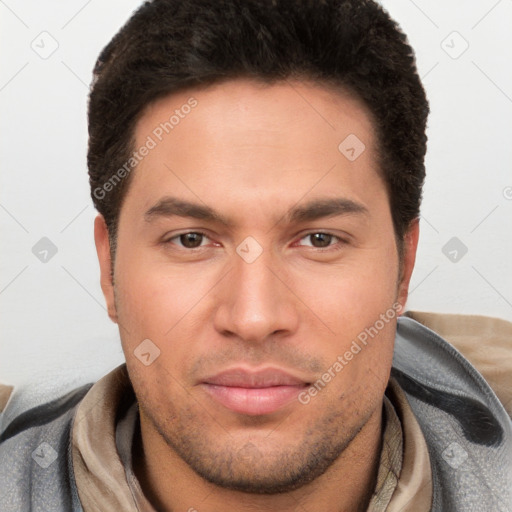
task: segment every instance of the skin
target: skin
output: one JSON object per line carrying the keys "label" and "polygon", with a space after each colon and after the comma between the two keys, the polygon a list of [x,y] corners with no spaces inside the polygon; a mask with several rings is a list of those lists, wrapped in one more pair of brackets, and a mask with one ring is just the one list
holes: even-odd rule
{"label": "skin", "polygon": [[[136,126],[136,147],[140,146],[157,126],[194,96],[198,105],[138,164],[120,212],[113,284],[107,227],[100,214],[95,221],[95,237],[101,272],[101,283],[111,319],[119,324],[127,366],[140,406],[141,435],[134,443],[135,471],[146,496],[158,510],[184,510],[349,511],[366,510],[375,482],[381,446],[383,396],[390,373],[396,324],[396,316],[306,405],[295,399],[271,414],[248,415],[232,411],[215,401],[200,383],[208,376],[235,366],[257,369],[270,366],[283,369],[307,383],[315,383],[360,334],[398,301],[404,307],[418,243],[418,221],[412,222],[407,232],[401,276],[387,191],[376,166],[375,137],[370,112],[358,101],[342,91],[306,82],[285,82],[269,85],[238,79],[219,85],[189,90],[160,99],[146,109]],[[187,217],[155,215],[146,220],[145,213],[167,195],[206,206],[221,214],[229,223]],[[285,213],[318,199],[346,198],[365,207],[366,213],[354,212],[290,222]],[[367,148],[355,161],[349,161],[337,147],[350,134],[356,134]],[[133,352],[144,339],[149,339],[161,350],[158,359],[145,367]],[[235,250],[248,235],[258,241],[263,253],[249,264]],[[206,234],[196,249],[187,248],[182,233],[199,231]],[[332,237],[307,236],[317,233],[331,233]]]}

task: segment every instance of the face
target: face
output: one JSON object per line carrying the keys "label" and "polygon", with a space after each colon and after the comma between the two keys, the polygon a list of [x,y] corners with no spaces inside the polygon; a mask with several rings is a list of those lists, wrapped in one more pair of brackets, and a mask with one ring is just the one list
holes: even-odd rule
{"label": "face", "polygon": [[102,285],[112,319],[118,322],[128,369],[140,406],[143,430],[163,440],[166,448],[206,480],[227,488],[263,493],[281,492],[305,484],[325,472],[380,413],[391,364],[397,316],[405,300],[417,239],[417,224],[406,236],[403,280],[399,275],[399,263],[386,187],[377,171],[374,134],[371,118],[364,106],[346,94],[313,84],[293,82],[265,85],[243,79],[171,95],[149,106],[136,126],[136,148],[151,146],[136,168],[120,213],[113,286],[109,276],[107,232],[101,216],[96,221],[96,239],[102,272]]}

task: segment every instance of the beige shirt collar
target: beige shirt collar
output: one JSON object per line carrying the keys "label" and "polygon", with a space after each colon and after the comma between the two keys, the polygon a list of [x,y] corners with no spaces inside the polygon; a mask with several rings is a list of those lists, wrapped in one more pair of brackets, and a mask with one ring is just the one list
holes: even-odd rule
{"label": "beige shirt collar", "polygon": [[[94,511],[155,512],[144,496],[137,480],[130,468],[126,471],[116,443],[116,432],[120,421],[124,423],[123,429],[129,429],[129,443],[133,439],[134,425],[137,417],[135,409],[129,410],[135,399],[125,366],[123,364],[101,379],[91,388],[78,407],[72,429],[72,459],[78,493],[85,512]],[[432,489],[430,464],[426,442],[403,391],[395,380],[391,377],[384,399],[384,411],[385,425],[376,488],[367,512],[429,512],[431,505]]]}
{"label": "beige shirt collar", "polygon": [[[387,512],[429,512],[431,509],[433,489],[431,468],[428,450],[424,436],[404,392],[395,379],[391,377],[386,391],[386,395],[398,421],[384,435],[384,446],[392,448],[397,436],[393,432],[400,428],[402,432],[402,467],[387,508],[376,508],[375,512],[383,510]],[[387,466],[383,456],[386,450],[382,449],[379,472]],[[384,494],[385,488],[380,492]],[[369,512],[374,512],[370,507]],[[386,444],[386,438],[390,441]]]}

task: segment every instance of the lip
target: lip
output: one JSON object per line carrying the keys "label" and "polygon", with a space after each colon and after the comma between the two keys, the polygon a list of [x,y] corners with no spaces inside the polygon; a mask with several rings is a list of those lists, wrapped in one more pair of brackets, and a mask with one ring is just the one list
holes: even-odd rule
{"label": "lip", "polygon": [[267,368],[256,371],[252,371],[242,368],[233,368],[204,379],[201,383],[202,388],[212,398],[225,407],[237,413],[254,416],[268,414],[275,412],[282,408],[298,397],[299,393],[309,384],[285,371],[275,368]]}

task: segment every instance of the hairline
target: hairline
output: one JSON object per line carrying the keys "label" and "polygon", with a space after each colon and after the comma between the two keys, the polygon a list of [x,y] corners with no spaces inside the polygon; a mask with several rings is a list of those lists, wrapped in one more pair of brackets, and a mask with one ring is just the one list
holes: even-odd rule
{"label": "hairline", "polygon": [[[132,123],[125,151],[124,159],[137,149],[136,134],[140,121],[151,107],[160,100],[172,97],[181,93],[203,91],[229,82],[246,80],[267,87],[292,81],[312,85],[339,96],[355,101],[368,117],[374,143],[376,173],[383,181],[392,219],[394,236],[398,254],[400,272],[404,253],[404,238],[413,221],[412,219],[408,226],[403,225],[403,235],[398,234],[392,207],[392,192],[383,167],[385,159],[385,152],[382,147],[382,142],[378,127],[378,123],[375,115],[367,103],[356,90],[342,79],[330,77],[316,77],[306,72],[294,72],[287,76],[274,78],[257,75],[235,74],[223,77],[214,77],[208,82],[178,86],[173,90],[157,94],[143,105],[137,113]],[[113,220],[113,233],[108,225],[109,242],[112,265],[112,274],[117,250],[117,236],[121,212],[130,188],[134,173],[138,168],[140,161],[127,177],[124,183],[122,193],[116,214]]]}

